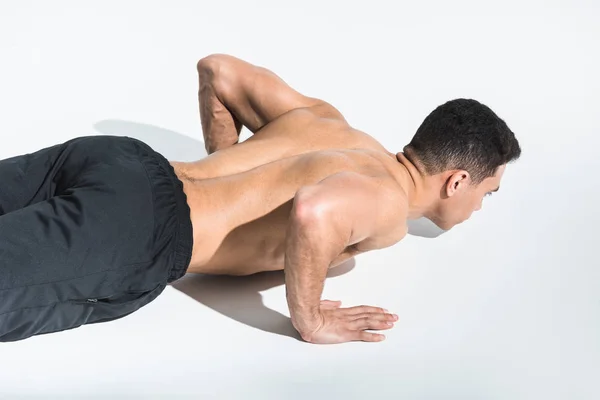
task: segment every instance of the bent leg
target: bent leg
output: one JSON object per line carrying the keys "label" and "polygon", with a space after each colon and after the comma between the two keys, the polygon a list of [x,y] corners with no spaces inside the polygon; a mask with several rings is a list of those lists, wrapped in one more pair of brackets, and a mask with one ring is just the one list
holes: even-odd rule
{"label": "bent leg", "polygon": [[154,299],[166,287],[165,267],[157,265],[153,257],[154,233],[154,209],[152,192],[144,166],[137,159],[137,151],[126,138],[93,138],[80,138],[31,154],[0,161],[0,175],[4,180],[0,201],[4,214],[0,216],[0,341],[20,340],[34,335],[73,328],[83,324],[111,320],[129,314]]}
{"label": "bent leg", "polygon": [[59,160],[68,146],[68,142],[39,150],[31,153],[16,156],[6,159],[0,160],[0,216],[47,199],[54,195],[56,188],[56,183],[53,178],[60,164]]}
{"label": "bent leg", "polygon": [[165,287],[166,281],[155,274],[149,274],[144,270],[153,262],[149,260],[132,259],[125,243],[119,244],[119,238],[111,226],[120,224],[110,217],[110,211],[103,207],[104,201],[90,192],[56,197],[7,214],[0,217],[0,341],[11,341],[23,339],[34,335],[74,328],[84,324],[115,319],[132,312],[154,299]]}
{"label": "bent leg", "polygon": [[5,180],[4,194],[0,194],[0,298],[0,341],[15,341],[39,334],[71,329],[86,324],[113,320],[129,314],[152,301],[163,291],[167,283],[184,275],[191,257],[193,233],[183,187],[166,159],[142,143],[127,137],[83,137],[39,152],[37,157],[20,156],[0,162],[0,177]]}

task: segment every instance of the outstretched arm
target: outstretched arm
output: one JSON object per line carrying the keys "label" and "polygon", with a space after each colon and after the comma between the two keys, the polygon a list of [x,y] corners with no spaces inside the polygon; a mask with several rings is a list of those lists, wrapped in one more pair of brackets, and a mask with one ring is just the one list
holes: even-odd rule
{"label": "outstretched arm", "polygon": [[299,108],[309,108],[322,117],[343,119],[341,113],[329,104],[321,100],[305,96],[293,89],[274,73],[265,68],[254,65],[230,55],[220,54],[212,54],[200,60],[197,65],[199,80],[199,104],[202,127],[207,151],[210,153],[237,143],[242,126],[246,126],[254,134],[268,123],[286,112]]}
{"label": "outstretched arm", "polygon": [[370,177],[351,172],[341,172],[327,178],[316,185],[306,187],[297,192],[292,210],[286,239],[285,274],[286,292],[293,325],[305,340],[315,343],[337,343],[355,340],[372,341],[382,340],[383,336],[365,331],[371,329],[389,329],[395,318],[380,308],[363,306],[346,309],[323,307],[320,302],[327,271],[332,261],[348,247],[364,245],[368,250],[386,247],[400,240],[405,233],[405,223],[402,191],[389,183],[389,178]]}

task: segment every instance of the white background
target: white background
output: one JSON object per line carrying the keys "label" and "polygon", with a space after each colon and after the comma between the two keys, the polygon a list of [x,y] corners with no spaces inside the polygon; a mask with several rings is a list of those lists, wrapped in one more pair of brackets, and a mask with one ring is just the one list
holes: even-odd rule
{"label": "white background", "polygon": [[352,125],[373,135],[392,151],[400,151],[432,108],[452,98],[470,97],[491,106],[516,134],[523,148],[522,159],[508,168],[500,192],[485,201],[484,209],[468,222],[434,239],[412,235],[392,248],[359,256],[354,264],[327,280],[324,298],[343,300],[344,305],[381,305],[401,316],[385,342],[316,346],[295,339],[285,303],[283,277],[279,273],[237,279],[187,277],[138,312],[121,320],[0,345],[0,398],[18,398],[371,399],[598,399],[600,368],[600,264],[598,256],[598,156],[600,116],[600,4],[594,1],[321,1],[64,1],[0,1],[0,158],[29,152],[82,135],[110,134],[140,137],[171,159],[190,160],[205,156],[197,108],[196,61],[213,52],[229,53],[271,69],[304,94],[323,98],[340,109]]}

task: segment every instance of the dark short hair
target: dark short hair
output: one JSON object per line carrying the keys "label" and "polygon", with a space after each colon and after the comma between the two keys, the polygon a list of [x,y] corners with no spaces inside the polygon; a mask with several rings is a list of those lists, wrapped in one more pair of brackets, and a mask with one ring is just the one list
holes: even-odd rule
{"label": "dark short hair", "polygon": [[479,184],[486,178],[494,175],[498,167],[518,159],[521,153],[519,144],[514,134],[503,120],[496,115],[489,107],[475,100],[469,99],[455,99],[439,106],[427,116],[408,145],[404,149],[418,159],[424,170],[425,174],[431,175],[454,169],[460,169],[468,171],[474,184]]}

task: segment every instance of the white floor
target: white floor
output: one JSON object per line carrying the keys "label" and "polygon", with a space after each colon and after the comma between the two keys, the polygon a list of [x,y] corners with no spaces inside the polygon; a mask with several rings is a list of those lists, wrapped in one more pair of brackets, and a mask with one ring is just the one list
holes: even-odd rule
{"label": "white floor", "polygon": [[600,112],[599,3],[590,1],[499,1],[486,5],[479,1],[333,2],[224,1],[0,1],[0,159],[28,152],[81,135],[112,134],[140,137],[172,159],[191,160],[205,156],[197,110],[195,62],[212,51],[230,53],[274,70],[301,92],[326,99],[338,107],[355,127],[370,133],[392,150],[400,150],[433,107],[455,97],[473,97],[492,107],[510,125],[522,144],[523,159],[508,168],[502,188],[469,223],[434,238],[411,236],[392,248],[363,255],[328,279],[323,297],[342,300],[346,305],[381,305],[401,315],[385,342],[319,346],[297,341],[289,321],[281,273],[237,279],[187,276],[145,308],[122,320],[0,346],[0,398],[79,399],[83,398],[310,399],[600,399],[600,265],[598,253]]}

